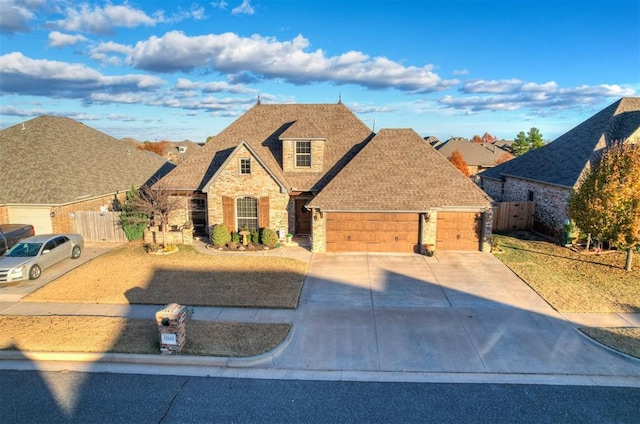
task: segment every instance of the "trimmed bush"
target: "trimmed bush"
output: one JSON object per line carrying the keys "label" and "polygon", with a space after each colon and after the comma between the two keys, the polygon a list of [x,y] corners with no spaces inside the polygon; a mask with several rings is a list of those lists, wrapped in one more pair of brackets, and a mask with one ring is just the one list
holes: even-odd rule
{"label": "trimmed bush", "polygon": [[231,235],[231,241],[234,243],[239,243],[240,241],[240,234],[237,232],[232,232]]}
{"label": "trimmed bush", "polygon": [[266,228],[262,230],[262,244],[263,244],[269,247],[274,247],[278,242],[279,241],[278,236],[275,230],[268,228]]}
{"label": "trimmed bush", "polygon": [[231,235],[226,225],[222,224],[218,224],[213,227],[211,237],[211,241],[214,246],[223,246],[231,241]]}
{"label": "trimmed bush", "polygon": [[251,242],[255,244],[258,244],[260,241],[260,234],[258,230],[253,230],[251,233],[250,238],[251,236]]}

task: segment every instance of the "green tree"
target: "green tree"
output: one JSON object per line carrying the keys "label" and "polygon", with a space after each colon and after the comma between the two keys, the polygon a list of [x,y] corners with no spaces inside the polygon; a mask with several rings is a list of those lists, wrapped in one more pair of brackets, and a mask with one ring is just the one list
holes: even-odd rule
{"label": "green tree", "polygon": [[139,193],[134,184],[131,184],[131,188],[126,194],[126,199],[124,203],[121,207],[120,221],[126,236],[129,241],[142,240],[144,231],[148,224],[149,216],[143,213],[138,212],[133,205],[136,199],[139,198]]}
{"label": "green tree", "polygon": [[616,143],[605,152],[600,159],[584,177],[579,187],[571,196],[569,200],[569,214],[580,230],[593,235],[601,240],[607,240],[613,243],[616,247],[627,251],[625,270],[631,270],[633,250],[640,245],[640,145]]}
{"label": "green tree", "polygon": [[538,129],[534,127],[532,127],[527,134],[527,139],[529,146],[529,150],[533,150],[541,147],[545,145],[542,135]]}
{"label": "green tree", "polygon": [[521,130],[516,137],[513,144],[511,145],[511,149],[514,156],[520,156],[524,154],[529,151],[529,144],[525,132]]}

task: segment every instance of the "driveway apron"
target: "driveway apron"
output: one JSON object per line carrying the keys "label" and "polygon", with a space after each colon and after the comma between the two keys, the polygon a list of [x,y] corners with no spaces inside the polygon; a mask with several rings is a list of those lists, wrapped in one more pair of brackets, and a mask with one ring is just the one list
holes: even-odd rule
{"label": "driveway apron", "polygon": [[494,256],[478,252],[439,252],[436,257],[412,255],[364,254],[316,254],[312,257],[288,344],[272,357],[272,367],[283,369],[362,371],[397,371],[478,373],[531,373],[640,376],[639,362],[601,347],[585,337]]}

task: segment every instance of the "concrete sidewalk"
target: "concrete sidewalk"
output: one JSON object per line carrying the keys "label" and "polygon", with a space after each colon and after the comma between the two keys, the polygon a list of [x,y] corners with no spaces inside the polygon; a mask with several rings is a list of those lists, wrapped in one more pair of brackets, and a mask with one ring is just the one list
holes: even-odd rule
{"label": "concrete sidewalk", "polygon": [[[36,366],[40,369],[59,366],[66,370],[75,366],[118,372],[185,373],[193,375],[243,376],[261,378],[296,378],[392,381],[428,381],[529,382],[624,385],[640,387],[640,361],[612,351],[583,336],[576,328],[582,325],[636,327],[640,325],[640,314],[559,314],[492,255],[472,252],[440,252],[433,258],[415,255],[355,254],[333,254],[311,255],[305,248],[286,248],[260,254],[284,256],[289,252],[298,259],[310,261],[298,310],[267,310],[232,308],[193,308],[193,319],[219,321],[256,322],[291,322],[292,330],[284,343],[272,351],[254,358],[203,358],[180,356],[101,354],[33,354],[25,352],[0,352],[1,366],[22,367]],[[13,315],[52,314],[122,316],[153,319],[155,313],[162,305],[39,304],[6,299],[0,289],[0,314]],[[210,254],[220,254],[202,247],[198,249]]]}

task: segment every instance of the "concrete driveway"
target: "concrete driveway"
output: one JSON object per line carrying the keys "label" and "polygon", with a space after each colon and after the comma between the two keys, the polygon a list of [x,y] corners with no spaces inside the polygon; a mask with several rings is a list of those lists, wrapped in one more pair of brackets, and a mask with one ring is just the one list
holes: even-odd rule
{"label": "concrete driveway", "polygon": [[492,255],[478,252],[439,252],[435,258],[413,255],[353,254],[333,254],[313,255],[290,337],[286,345],[271,357],[272,366],[279,369],[316,370],[470,373],[564,374],[583,375],[640,376],[640,362],[611,351],[589,340],[545,302],[513,273]]}

